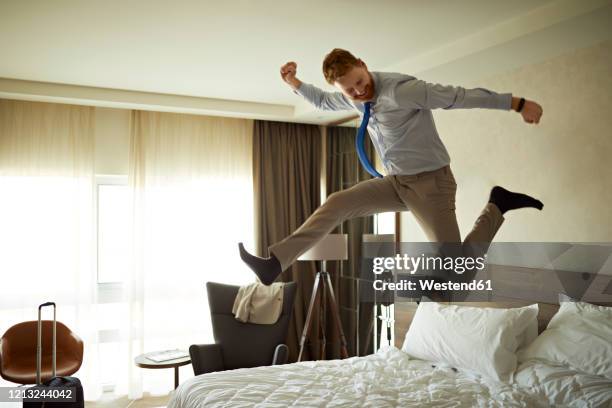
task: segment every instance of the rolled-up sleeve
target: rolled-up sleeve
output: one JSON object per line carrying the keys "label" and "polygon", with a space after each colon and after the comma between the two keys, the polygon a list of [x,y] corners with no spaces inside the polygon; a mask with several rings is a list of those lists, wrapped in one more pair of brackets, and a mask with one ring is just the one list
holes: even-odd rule
{"label": "rolled-up sleeve", "polygon": [[512,94],[508,93],[498,93],[482,88],[467,89],[462,87],[448,86],[429,83],[415,78],[400,82],[395,87],[395,100],[399,106],[417,109],[465,109],[478,108],[508,110],[511,109]]}
{"label": "rolled-up sleeve", "polygon": [[293,92],[305,98],[310,103],[318,108],[318,109],[334,111],[341,110],[350,110],[355,108],[346,97],[340,92],[326,92],[310,84],[302,82],[301,86]]}

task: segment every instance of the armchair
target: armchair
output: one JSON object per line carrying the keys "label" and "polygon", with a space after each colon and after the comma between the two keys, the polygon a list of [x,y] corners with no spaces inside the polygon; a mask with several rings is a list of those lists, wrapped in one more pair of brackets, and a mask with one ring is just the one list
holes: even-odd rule
{"label": "armchair", "polygon": [[211,282],[206,283],[215,344],[195,344],[190,346],[189,351],[195,375],[218,371],[267,365],[286,364],[288,355],[288,349],[284,342],[286,337],[295,299],[296,283],[292,282],[285,285],[283,296],[283,309],[276,324],[268,325],[245,323],[236,320],[232,312],[233,303],[240,287]]}

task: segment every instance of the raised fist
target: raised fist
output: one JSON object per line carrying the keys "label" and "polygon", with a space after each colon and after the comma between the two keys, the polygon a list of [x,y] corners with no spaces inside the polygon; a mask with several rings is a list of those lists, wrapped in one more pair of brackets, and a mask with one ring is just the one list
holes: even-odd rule
{"label": "raised fist", "polygon": [[290,85],[295,89],[300,86],[300,81],[296,79],[297,67],[297,63],[291,61],[283,65],[280,70],[281,77],[286,83]]}
{"label": "raised fist", "polygon": [[526,100],[524,104],[523,108],[520,112],[525,122],[532,124],[538,124],[543,113],[542,107],[537,103],[533,101]]}

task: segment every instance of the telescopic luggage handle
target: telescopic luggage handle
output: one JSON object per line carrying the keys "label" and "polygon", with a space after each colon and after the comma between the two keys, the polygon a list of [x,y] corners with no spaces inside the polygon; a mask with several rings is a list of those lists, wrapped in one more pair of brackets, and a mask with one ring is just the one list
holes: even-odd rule
{"label": "telescopic luggage handle", "polygon": [[53,319],[52,342],[52,377],[56,377],[56,304],[53,302],[46,302],[38,306],[38,317],[37,340],[37,357],[36,380],[36,385],[41,385],[42,356],[42,330],[41,311],[43,307],[49,306],[53,306]]}

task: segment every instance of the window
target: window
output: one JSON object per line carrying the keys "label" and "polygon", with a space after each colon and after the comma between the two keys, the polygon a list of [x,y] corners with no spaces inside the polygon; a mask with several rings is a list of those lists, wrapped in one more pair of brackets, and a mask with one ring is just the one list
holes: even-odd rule
{"label": "window", "polygon": [[395,217],[396,213],[392,212],[382,213],[376,214],[375,223],[375,230],[377,234],[395,234],[396,230],[396,221]]}
{"label": "window", "polygon": [[126,176],[98,176],[96,184],[97,224],[97,283],[114,283],[123,282],[129,268],[129,231],[131,219],[130,214],[129,189]]}

